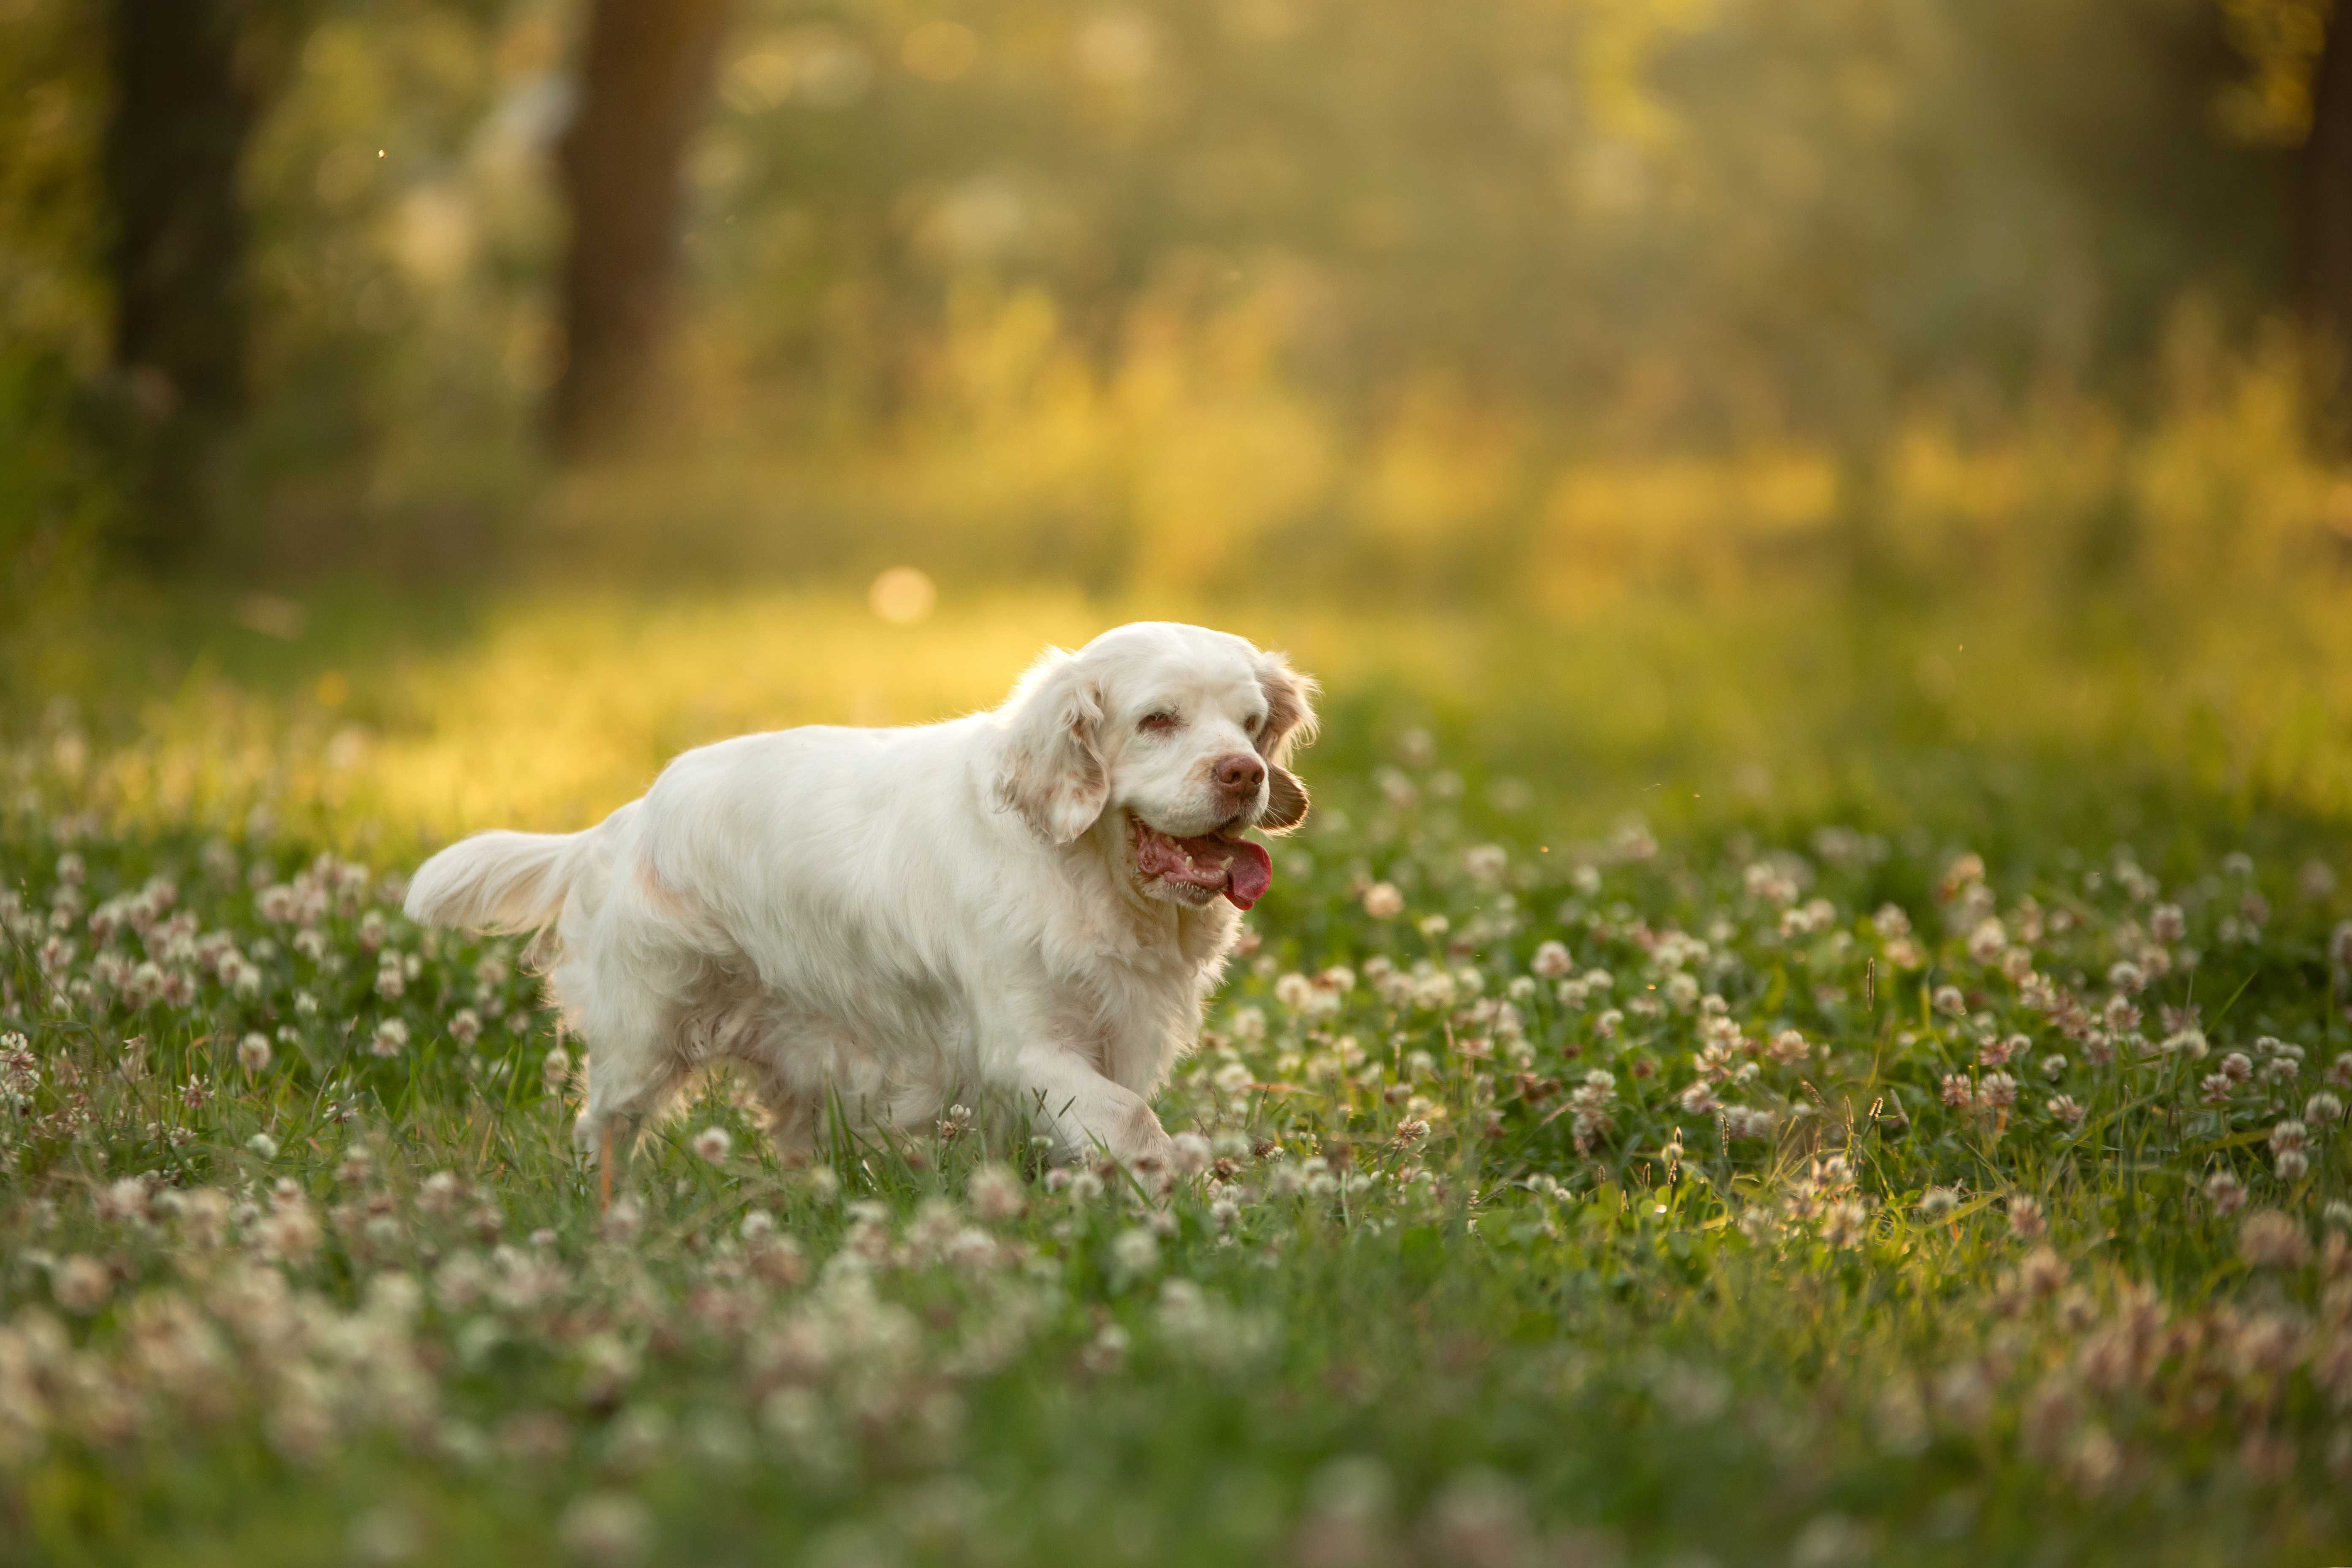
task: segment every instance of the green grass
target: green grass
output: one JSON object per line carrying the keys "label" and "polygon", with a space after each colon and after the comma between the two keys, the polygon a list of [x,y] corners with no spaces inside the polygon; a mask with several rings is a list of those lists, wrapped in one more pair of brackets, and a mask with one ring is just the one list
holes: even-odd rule
{"label": "green grass", "polygon": [[[706,1086],[633,1160],[624,1224],[604,1220],[567,1138],[577,1089],[516,950],[412,930],[385,881],[448,830],[495,819],[567,826],[625,797],[669,749],[755,722],[924,715],[989,699],[1031,647],[1121,616],[1068,601],[1003,601],[887,630],[819,597],[711,603],[541,603],[335,615],[280,644],[191,600],[71,662],[72,712],[35,693],[9,717],[0,1030],[22,1033],[0,1134],[0,1560],[48,1563],[588,1562],[1536,1563],[2323,1563],[2352,1560],[2352,1155],[2321,1094],[2352,1099],[2344,670],[2329,620],[2242,619],[2168,637],[1948,609],[1902,619],[1643,607],[1570,625],[1359,621],[1291,609],[1215,618],[1289,647],[1330,686],[1311,828],[1288,846],[1203,1043],[1159,1104],[1225,1163],[1171,1192],[1037,1169],[998,1107],[901,1147],[845,1143],[822,1169],[781,1166],[723,1081]],[[973,1171],[1015,1170],[1021,1213],[975,1213]],[[2133,1023],[2104,1012],[2123,960],[2150,972]],[[269,918],[299,877],[321,889],[310,917]],[[1401,915],[1367,912],[1370,881],[1399,889]],[[169,909],[119,906],[163,877]]]}

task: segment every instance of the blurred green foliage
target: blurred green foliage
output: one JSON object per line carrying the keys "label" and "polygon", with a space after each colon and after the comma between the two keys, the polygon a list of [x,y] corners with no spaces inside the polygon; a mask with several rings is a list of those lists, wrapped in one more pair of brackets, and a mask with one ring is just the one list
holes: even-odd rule
{"label": "blurred green foliage", "polygon": [[[572,563],[844,572],[906,557],[952,572],[1124,585],[1150,571],[1202,589],[1248,582],[1269,552],[1312,563],[1335,588],[1562,603],[1652,557],[1700,579],[1717,552],[1853,556],[1843,522],[1917,510],[1905,476],[1920,442],[2040,475],[2021,499],[1979,479],[1972,505],[2003,536],[2065,534],[2070,563],[2137,517],[2126,458],[2069,490],[2041,458],[2126,453],[2137,431],[2182,416],[2180,354],[2212,367],[2200,384],[2294,367],[2252,347],[2283,293],[2293,160],[2319,11],[2297,0],[1513,0],[1446,7],[1380,0],[1151,0],[1076,7],[1023,0],[744,0],[691,166],[690,279],[667,441],[650,456],[552,484],[536,458],[536,409],[554,361],[551,280],[564,226],[549,176],[578,8],[544,0],[347,0],[304,8],[308,30],[248,157],[259,405],[224,472],[225,567],[277,577],[356,564],[459,574],[519,542]],[[0,503],[6,549],[97,528],[109,497],[104,453],[136,401],[107,379],[92,161],[107,103],[95,18],[73,0],[6,0],[0,23],[0,449],[24,454]],[[2318,538],[2332,512],[2304,496],[2295,527]]]}

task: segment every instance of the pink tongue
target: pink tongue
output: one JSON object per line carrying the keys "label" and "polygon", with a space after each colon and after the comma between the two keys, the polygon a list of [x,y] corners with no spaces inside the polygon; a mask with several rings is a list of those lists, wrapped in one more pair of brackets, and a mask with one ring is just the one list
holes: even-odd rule
{"label": "pink tongue", "polygon": [[1272,876],[1270,857],[1263,847],[1247,840],[1230,841],[1234,851],[1229,868],[1229,881],[1223,894],[1239,909],[1246,911],[1270,889]]}

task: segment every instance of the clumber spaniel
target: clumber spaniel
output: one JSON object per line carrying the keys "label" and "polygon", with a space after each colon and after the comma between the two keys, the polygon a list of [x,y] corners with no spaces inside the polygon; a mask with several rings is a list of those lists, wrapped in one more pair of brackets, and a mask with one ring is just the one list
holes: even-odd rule
{"label": "clumber spaniel", "polygon": [[1145,622],[1106,632],[1075,654],[1049,649],[998,710],[934,725],[869,730],[816,726],[736,738],[677,756],[642,797],[577,835],[482,832],[431,857],[414,877],[404,908],[419,922],[514,933],[554,927],[551,991],[591,1054],[590,1089],[574,1135],[609,1174],[614,1138],[626,1143],[698,1065],[727,1058],[751,1069],[786,1150],[813,1148],[832,1104],[855,1126],[916,1129],[979,1090],[1011,1093],[1065,1159],[1099,1146],[1131,1165],[1167,1161],[1170,1142],[1147,1100],[1197,1035],[1202,1007],[1247,910],[1272,882],[1268,852],[1241,835],[1295,828],[1307,811],[1307,793],[1284,763],[1313,728],[1312,682],[1240,637],[1193,626]]}

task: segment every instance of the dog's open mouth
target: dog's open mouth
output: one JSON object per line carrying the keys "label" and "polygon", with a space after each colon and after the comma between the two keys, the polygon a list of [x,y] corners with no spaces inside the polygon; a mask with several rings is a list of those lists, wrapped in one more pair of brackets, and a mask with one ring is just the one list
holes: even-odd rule
{"label": "dog's open mouth", "polygon": [[1161,832],[1130,816],[1130,833],[1138,872],[1146,879],[1157,879],[1180,889],[1195,889],[1202,903],[1220,894],[1244,911],[1264,897],[1273,881],[1270,857],[1262,846],[1223,832],[1181,838]]}

